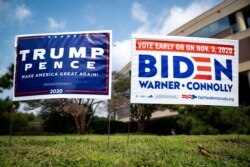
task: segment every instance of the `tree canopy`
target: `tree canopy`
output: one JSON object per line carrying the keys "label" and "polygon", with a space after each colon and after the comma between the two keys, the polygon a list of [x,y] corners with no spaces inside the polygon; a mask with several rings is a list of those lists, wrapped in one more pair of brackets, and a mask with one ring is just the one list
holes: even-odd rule
{"label": "tree canopy", "polygon": [[13,85],[13,78],[14,70],[14,66],[12,63],[8,68],[6,73],[1,76],[0,79],[0,92],[1,92],[5,89],[10,89]]}

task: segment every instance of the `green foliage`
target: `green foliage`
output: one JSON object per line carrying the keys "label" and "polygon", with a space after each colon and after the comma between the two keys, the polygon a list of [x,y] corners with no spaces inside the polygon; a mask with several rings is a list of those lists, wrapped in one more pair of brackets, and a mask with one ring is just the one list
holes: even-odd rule
{"label": "green foliage", "polygon": [[[65,134],[74,133],[76,132],[76,129],[73,118],[72,116],[66,113],[61,113],[53,111],[51,112],[42,112],[40,116],[42,117],[44,121],[43,124],[43,128],[44,132],[55,133]],[[88,134],[107,134],[108,132],[108,120],[109,119],[100,117],[94,116],[86,130]],[[125,123],[117,121],[111,120],[110,125],[110,132],[111,134],[120,133],[127,133],[128,129],[128,123]]]}
{"label": "green foliage", "polygon": [[87,133],[96,134],[107,134],[108,130],[107,131],[108,127],[108,120],[105,118],[101,118],[94,116],[92,119],[91,123],[90,123],[88,128],[87,129]]}
{"label": "green foliage", "polygon": [[63,112],[58,112],[53,110],[51,111],[42,111],[40,114],[41,118],[44,120],[43,123],[43,129],[45,132],[56,133],[75,133],[76,131],[74,120],[74,119],[70,114]]}
{"label": "green foliage", "polygon": [[137,131],[139,132],[143,132],[147,122],[148,122],[151,117],[152,113],[156,110],[157,106],[158,105],[152,104],[131,104],[130,108],[131,110],[131,118],[137,120],[138,126],[138,127]]}
{"label": "green foliage", "polygon": [[13,110],[13,106],[12,103],[13,105],[12,101],[8,100],[10,99],[6,99],[4,100],[0,99],[0,114],[4,112],[9,112]]}
{"label": "green foliage", "polygon": [[33,120],[35,115],[31,114],[16,112],[2,112],[0,115],[0,135],[7,134],[9,134],[10,122],[11,116],[12,118],[12,131],[14,134],[17,133],[26,131],[26,130],[28,126],[28,122]]}
{"label": "green foliage", "polygon": [[[108,126],[109,120],[106,118],[102,118],[95,116],[94,116],[87,130],[87,133],[96,134],[107,134],[108,132]],[[127,133],[128,131],[128,123],[121,122],[119,121],[111,120],[110,123],[110,134],[123,133]],[[131,123],[130,127],[131,131],[129,132],[135,132],[137,128],[135,123]]]}
{"label": "green foliage", "polygon": [[14,68],[14,64],[11,64],[9,68],[8,66],[8,71],[3,75],[0,77],[0,92],[2,92],[4,88],[5,89],[10,89],[13,85],[13,78]]}
{"label": "green foliage", "polygon": [[[170,117],[153,120],[149,120],[144,130],[145,133],[157,134],[160,135],[181,134],[207,134],[219,134],[234,133],[249,134],[250,130],[250,107],[244,106],[237,108],[233,107],[197,106],[182,106],[183,114],[174,117]],[[73,133],[75,129],[75,126],[71,117],[61,113],[53,112],[51,116],[44,117],[45,132],[62,133]],[[93,117],[92,121],[87,129],[87,133],[98,134],[107,134],[108,128],[108,119],[105,118]],[[128,129],[128,123],[126,123],[115,121],[111,121],[111,134],[118,133],[127,133]],[[130,132],[135,132],[138,130],[136,122],[131,122],[130,128]]]}
{"label": "green foliage", "polygon": [[178,124],[177,123],[177,119],[178,117],[174,116],[176,117],[169,117],[161,118],[153,120],[149,120],[145,128],[144,132],[147,133],[161,135],[165,135],[180,134],[181,132],[181,131]]}
{"label": "green foliage", "polygon": [[29,116],[28,115],[30,114],[27,114],[16,112],[16,110],[19,106],[19,103],[10,101],[8,98],[4,100],[0,99],[0,135],[3,134],[7,134],[9,133],[10,121],[10,114],[12,115],[13,125],[13,132],[16,132],[22,129],[26,126],[27,126],[27,121]]}
{"label": "green foliage", "polygon": [[183,133],[190,134],[215,134],[236,133],[238,132],[244,134],[249,134],[250,128],[249,121],[250,123],[250,106],[231,107],[211,106],[184,106],[182,110],[185,110],[179,117],[178,121],[177,121],[180,127],[183,131]]}
{"label": "green foliage", "polygon": [[[19,107],[19,102],[13,102],[8,98],[4,99],[0,99],[0,135],[9,133],[10,119],[10,112],[13,112],[12,116],[13,122],[13,130],[14,132],[18,131],[24,127],[27,126],[26,115],[23,115],[25,114],[15,112]],[[15,65],[11,64],[6,73],[1,76],[0,77],[0,92],[3,92],[4,89],[10,89],[13,85],[13,80],[14,66]]]}
{"label": "green foliage", "polygon": [[118,78],[113,84],[114,89],[116,93],[123,93],[129,89],[130,89],[130,78],[122,76],[119,76]]}
{"label": "green foliage", "polygon": [[[14,136],[12,139],[13,146],[9,147],[8,136],[0,137],[0,158],[1,166],[9,167],[14,166],[18,167],[29,166],[95,166],[100,166],[104,167],[109,166],[129,167],[146,166],[173,167],[187,166],[198,167],[202,166],[217,167],[231,166],[244,167],[249,166],[250,156],[249,158],[250,146],[250,136],[240,135],[238,140],[236,135],[196,136],[157,136],[135,135],[130,135],[129,142],[127,146],[127,135],[111,135],[109,146],[108,145],[108,137],[105,135],[100,136],[94,135],[77,136],[74,135],[70,136]],[[211,153],[211,158],[204,155],[199,151],[198,146]]]}

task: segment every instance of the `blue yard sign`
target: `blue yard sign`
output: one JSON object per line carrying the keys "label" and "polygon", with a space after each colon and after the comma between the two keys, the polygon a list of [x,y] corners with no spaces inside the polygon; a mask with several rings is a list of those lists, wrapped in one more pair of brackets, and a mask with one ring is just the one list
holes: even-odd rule
{"label": "blue yard sign", "polygon": [[15,45],[16,52],[15,61],[14,90],[13,100],[29,100],[36,99],[59,98],[85,98],[106,99],[110,99],[111,71],[111,55],[112,31],[92,31],[90,32],[77,32],[49,34],[20,35],[16,36]]}

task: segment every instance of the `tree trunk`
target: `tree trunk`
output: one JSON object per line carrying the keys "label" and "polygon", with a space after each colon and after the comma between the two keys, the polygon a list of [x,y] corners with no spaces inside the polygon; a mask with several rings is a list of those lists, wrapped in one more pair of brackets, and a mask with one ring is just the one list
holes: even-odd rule
{"label": "tree trunk", "polygon": [[86,123],[86,113],[83,114],[78,116],[75,116],[75,123],[77,130],[77,134],[84,134],[85,133]]}
{"label": "tree trunk", "polygon": [[86,114],[88,113],[83,113],[83,115],[81,117],[81,134],[84,134],[86,129],[85,130],[86,126]]}
{"label": "tree trunk", "polygon": [[145,120],[138,120],[138,132],[143,132],[145,128],[146,122],[145,124]]}
{"label": "tree trunk", "polygon": [[142,112],[142,113],[138,120],[138,132],[143,132],[145,128],[146,124],[146,121],[144,112]]}
{"label": "tree trunk", "polygon": [[81,134],[81,130],[79,121],[79,117],[78,116],[74,116],[75,123],[77,130],[77,134]]}

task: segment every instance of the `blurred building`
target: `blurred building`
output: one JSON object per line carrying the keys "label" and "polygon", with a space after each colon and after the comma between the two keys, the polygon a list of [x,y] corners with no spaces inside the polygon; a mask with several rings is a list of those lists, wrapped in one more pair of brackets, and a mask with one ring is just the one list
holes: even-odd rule
{"label": "blurred building", "polygon": [[[239,40],[239,103],[241,104],[250,105],[250,49],[250,0],[226,0],[202,14],[180,27],[168,34],[168,35],[173,36],[178,36],[201,37],[209,38],[230,39]],[[131,67],[129,62],[118,74],[123,75],[130,77],[131,72],[130,71]],[[169,111],[163,111],[167,114],[160,113],[161,117],[168,116]],[[159,116],[153,115],[152,118]],[[123,112],[123,116],[125,115]],[[119,121],[119,115],[118,118]]]}
{"label": "blurred building", "polygon": [[250,91],[250,0],[226,0],[211,9],[197,17],[170,33],[167,35],[180,36],[200,37],[213,38],[218,38],[239,40],[239,103],[242,104],[250,105],[250,97],[249,99]]}

